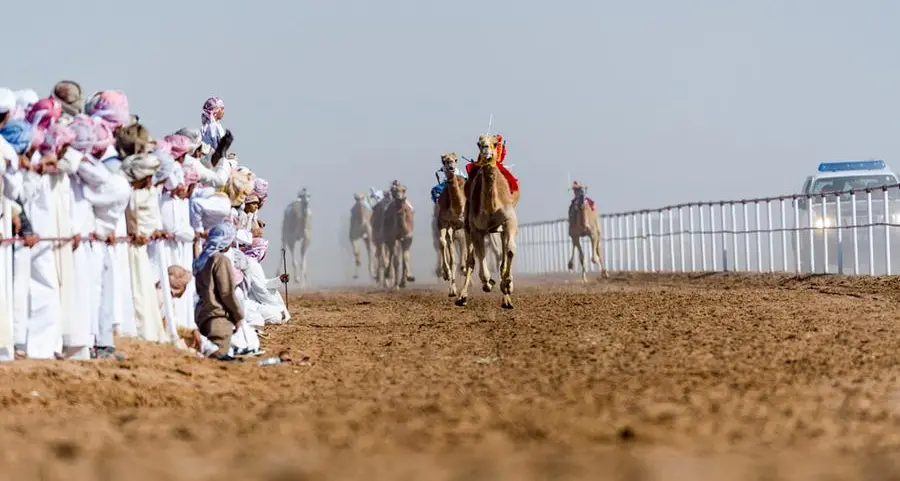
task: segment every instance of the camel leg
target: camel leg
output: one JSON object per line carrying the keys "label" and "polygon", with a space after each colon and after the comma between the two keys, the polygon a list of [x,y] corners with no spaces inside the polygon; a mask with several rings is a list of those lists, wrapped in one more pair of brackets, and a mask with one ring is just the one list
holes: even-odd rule
{"label": "camel leg", "polygon": [[472,240],[473,254],[475,262],[480,266],[479,275],[482,285],[482,290],[485,292],[491,292],[495,284],[494,280],[490,278],[487,264],[485,240],[486,235],[475,235]]}
{"label": "camel leg", "polygon": [[401,259],[403,267],[403,280],[406,282],[415,282],[415,278],[412,274],[411,267],[411,253],[410,253],[412,242],[412,238],[406,238],[401,243],[402,257]]}
{"label": "camel leg", "polygon": [[579,237],[570,234],[570,238],[572,242],[572,252],[570,258],[568,262],[568,270],[574,270],[574,262],[576,253],[580,248]]}
{"label": "camel leg", "polygon": [[402,268],[401,253],[399,252],[400,248],[400,241],[396,241],[392,243],[390,251],[392,270],[394,289],[398,289],[401,287],[405,287],[405,276],[403,276]]}
{"label": "camel leg", "polygon": [[381,251],[382,265],[381,280],[383,288],[388,288],[390,287],[388,283],[390,278],[391,271],[390,266],[392,259],[388,248],[389,242],[383,242],[380,251]]}
{"label": "camel leg", "polygon": [[369,237],[364,237],[363,240],[366,251],[367,259],[367,270],[370,276],[373,276],[374,267],[373,263],[372,252],[372,244]]}
{"label": "camel leg", "polygon": [[464,246],[465,250],[466,266],[464,270],[464,281],[463,286],[455,303],[458,306],[463,307],[467,306],[469,288],[471,284],[473,271],[475,266],[475,260],[474,249],[472,239],[478,237],[478,234],[472,234],[471,232],[467,232],[467,241]]}
{"label": "camel leg", "polygon": [[299,283],[298,270],[299,268],[295,250],[296,242],[290,242],[287,247],[291,257],[292,273],[292,279],[294,283]]}
{"label": "camel leg", "polygon": [[503,297],[502,307],[508,309],[512,309],[513,305],[511,299],[511,295],[513,291],[513,286],[512,265],[517,249],[516,239],[517,231],[517,222],[514,212],[504,227],[501,237],[504,255],[503,260],[503,266],[501,272],[501,284],[500,286]]}
{"label": "camel leg", "polygon": [[360,254],[360,250],[356,239],[353,239],[351,236],[350,240],[353,252],[354,260],[354,270],[352,278],[357,280],[359,276],[359,269],[361,265]]}
{"label": "camel leg", "polygon": [[457,231],[451,228],[448,232],[448,250],[450,258],[449,267],[449,290],[448,297],[456,297],[458,294],[456,284],[456,276],[457,278],[456,266],[458,261],[457,250]]}
{"label": "camel leg", "polygon": [[587,269],[584,250],[579,239],[576,243],[578,249],[579,257],[582,269],[582,279],[583,283],[587,283]]}
{"label": "camel leg", "polygon": [[440,266],[440,278],[446,281],[450,280],[450,270],[453,268],[450,260],[451,239],[450,241],[450,229],[442,226],[439,231]]}
{"label": "camel leg", "polygon": [[301,242],[300,271],[300,278],[301,288],[305,288],[307,279],[307,273],[306,269],[307,265],[307,258],[308,242],[305,238]]}
{"label": "camel leg", "polygon": [[598,264],[600,268],[601,272],[601,277],[605,279],[609,276],[606,270],[602,256],[601,243],[601,237],[599,232],[595,232],[597,233],[592,234],[591,238],[593,249],[593,258],[594,262]]}

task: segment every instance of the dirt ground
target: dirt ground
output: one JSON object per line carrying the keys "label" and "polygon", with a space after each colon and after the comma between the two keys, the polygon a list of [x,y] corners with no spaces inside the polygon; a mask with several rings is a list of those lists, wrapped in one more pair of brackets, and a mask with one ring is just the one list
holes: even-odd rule
{"label": "dirt ground", "polygon": [[571,278],[518,281],[513,311],[501,311],[499,294],[476,294],[466,309],[455,307],[439,285],[389,294],[371,288],[291,296],[292,323],[267,329],[264,347],[272,353],[284,348],[309,355],[312,362],[261,367],[195,359],[164,346],[124,343],[129,359],[119,362],[23,362],[1,366],[0,479],[85,480],[307,480],[330,479],[390,480],[673,479],[900,479],[900,386],[896,370],[900,348],[900,278],[814,278],[714,275],[710,276],[630,276],[582,285]]}

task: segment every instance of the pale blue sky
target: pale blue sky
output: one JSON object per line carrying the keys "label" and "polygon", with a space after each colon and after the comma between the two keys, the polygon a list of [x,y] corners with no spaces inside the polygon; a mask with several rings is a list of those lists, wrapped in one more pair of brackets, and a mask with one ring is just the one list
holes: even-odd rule
{"label": "pale blue sky", "polygon": [[328,266],[339,260],[338,229],[355,192],[373,185],[384,188],[395,178],[407,184],[418,215],[414,266],[420,277],[432,268],[429,191],[441,151],[455,151],[469,157],[492,112],[495,129],[508,138],[509,158],[524,187],[518,215],[524,221],[563,217],[568,199],[566,172],[590,185],[590,193],[605,211],[651,207],[683,201],[783,194],[798,189],[805,175],[821,160],[877,157],[900,167],[900,143],[897,139],[900,78],[900,2],[886,0],[622,1],[398,0],[208,2],[163,0],[142,4],[106,0],[46,1],[39,6],[18,2],[2,5],[4,45],[1,85],[14,89],[32,87],[45,96],[56,80],[70,78],[80,82],[88,93],[112,87],[126,91],[133,109],[157,136],[187,125],[198,126],[200,105],[212,94],[225,98],[227,127],[235,132],[234,152],[271,184],[268,237],[273,240],[271,260],[278,256],[281,209],[303,185],[313,190],[314,233],[312,279],[335,279]]}

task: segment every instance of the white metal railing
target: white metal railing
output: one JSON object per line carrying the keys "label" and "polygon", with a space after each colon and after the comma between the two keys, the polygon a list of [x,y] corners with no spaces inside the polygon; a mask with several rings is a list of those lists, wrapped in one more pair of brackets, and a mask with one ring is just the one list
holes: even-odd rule
{"label": "white metal railing", "polygon": [[[611,272],[710,272],[733,271],[756,272],[829,273],[864,275],[892,275],[900,270],[900,184],[876,188],[810,195],[797,195],[715,202],[695,202],[652,209],[600,215],[601,251],[606,269]],[[573,250],[566,219],[520,224],[515,271],[532,274],[565,272]],[[586,258],[591,255],[589,238],[580,239]],[[598,273],[599,267],[588,260],[588,271]],[[574,260],[575,272],[582,270],[577,254]]]}

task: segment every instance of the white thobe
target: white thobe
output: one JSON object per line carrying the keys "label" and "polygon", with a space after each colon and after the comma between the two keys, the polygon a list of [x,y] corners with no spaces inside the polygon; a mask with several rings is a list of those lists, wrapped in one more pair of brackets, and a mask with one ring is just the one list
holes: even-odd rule
{"label": "white thobe", "polygon": [[90,241],[90,236],[95,232],[96,220],[91,203],[85,193],[88,188],[79,176],[70,176],[73,232],[82,236],[82,241],[79,246],[73,253],[74,265],[78,278],[74,288],[77,301],[72,305],[69,316],[71,320],[70,331],[64,334],[64,345],[82,348],[82,352],[75,353],[72,357],[90,358],[89,347],[94,345],[94,325],[98,311],[97,306],[99,299],[97,288],[102,283],[102,257],[98,257],[95,252],[102,253],[101,247]]}
{"label": "white thobe", "polygon": [[[26,346],[28,323],[30,313],[29,298],[31,282],[31,269],[32,249],[19,242],[14,248],[13,257],[13,285],[12,316],[15,349],[25,352]],[[26,216],[30,215],[28,206],[30,201],[40,192],[42,177],[32,174],[26,175],[26,171],[16,170],[17,171],[7,170],[4,174],[4,196],[8,199],[16,199],[23,205]]]}
{"label": "white thobe", "polygon": [[[193,252],[193,243],[195,235],[190,223],[189,200],[175,197],[163,192],[160,203],[160,210],[163,230],[175,235],[175,240],[165,240],[165,245],[168,250],[170,265],[178,265],[190,271],[192,270]],[[193,305],[194,289],[193,277],[187,286],[184,294],[180,298],[173,300],[177,327],[193,328],[195,326]]]}
{"label": "white thobe", "polygon": [[[61,352],[63,332],[69,332],[69,317],[61,315],[68,312],[72,305],[74,273],[71,244],[44,241],[37,244],[32,250],[29,322],[27,327],[26,352],[28,357],[34,359],[55,359],[55,353]],[[26,210],[35,232],[41,237],[68,237],[72,235],[69,199],[71,195],[68,175],[63,174],[41,176],[41,184],[38,194],[30,202]]]}
{"label": "white thobe", "polygon": [[[155,342],[162,342],[169,339],[162,326],[162,315],[158,304],[155,284],[160,270],[155,270],[148,253],[148,246],[129,244],[128,253],[131,269],[131,281],[135,320],[138,334],[142,339]],[[160,226],[159,211],[159,198],[158,189],[154,188],[132,190],[131,200],[126,210],[127,228],[130,235],[150,236]]]}
{"label": "white thobe", "polygon": [[[3,242],[0,246],[0,361],[13,360],[14,342],[14,291],[13,244]],[[12,235],[12,217],[13,213],[12,204],[13,200],[0,193],[0,240],[10,239]],[[15,152],[5,140],[0,137],[0,174],[5,174],[7,162],[18,161]],[[0,178],[0,184],[4,184],[4,180]]]}
{"label": "white thobe", "polygon": [[[119,250],[125,251],[127,247],[123,244],[111,246],[98,242],[93,244],[92,251],[99,280],[92,290],[92,329],[97,347],[114,347],[114,327],[125,314],[125,300],[131,298],[131,292],[128,272],[117,259]],[[105,238],[112,234],[120,235],[117,228],[124,220],[124,213],[131,196],[131,186],[122,175],[110,173],[102,164],[89,159],[80,164],[77,176],[88,186],[83,190],[83,194],[92,207],[95,224],[95,231],[100,238]],[[128,334],[132,336],[136,334],[133,328]]]}
{"label": "white thobe", "polygon": [[244,270],[244,282],[246,283],[247,299],[245,306],[249,312],[247,316],[250,324],[259,326],[266,324],[280,324],[288,321],[290,317],[283,300],[276,288],[281,284],[279,277],[267,279],[260,263],[254,259],[248,258],[247,266]]}
{"label": "white thobe", "polygon": [[196,232],[207,231],[217,224],[224,222],[230,222],[232,209],[230,199],[224,193],[213,193],[203,190],[192,197],[190,204],[190,216],[191,224]]}

